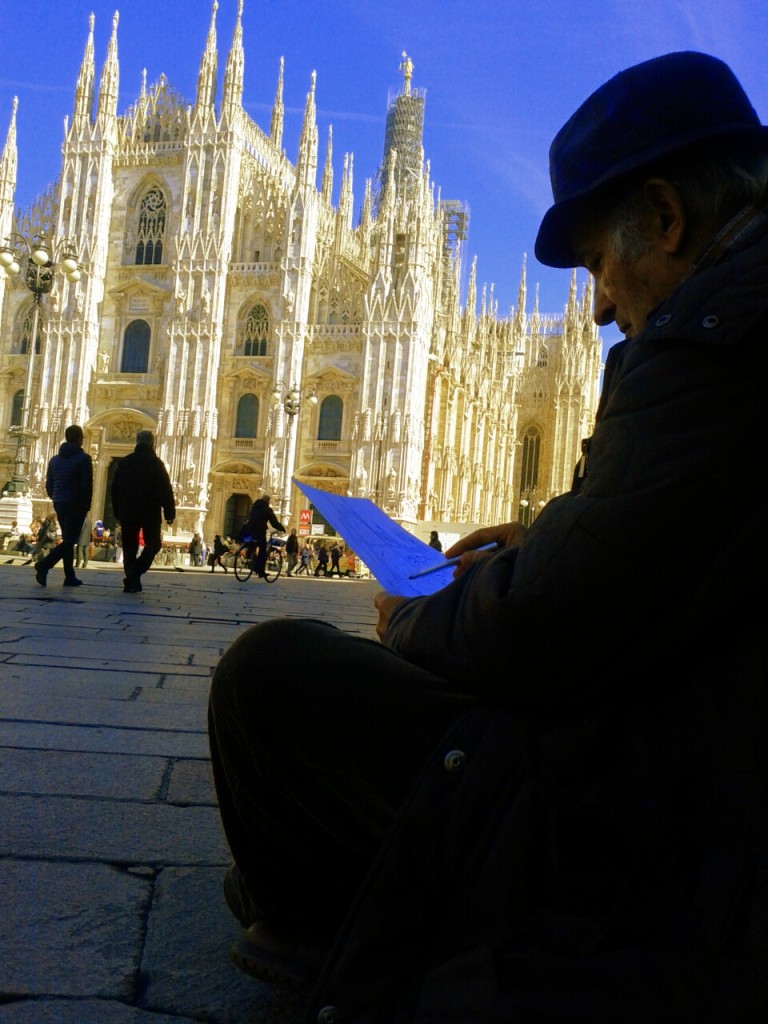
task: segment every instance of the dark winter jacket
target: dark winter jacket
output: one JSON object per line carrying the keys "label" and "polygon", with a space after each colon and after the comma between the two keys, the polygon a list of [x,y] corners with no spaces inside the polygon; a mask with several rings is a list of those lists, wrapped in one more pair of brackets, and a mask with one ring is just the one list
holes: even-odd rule
{"label": "dark winter jacket", "polygon": [[768,471],[764,392],[768,359],[768,238],[764,222],[735,255],[683,283],[638,336],[611,349],[587,470],[580,489],[549,502],[517,550],[498,553],[433,596],[409,600],[394,613],[385,639],[392,647],[479,699],[428,759],[340,934],[307,1007],[305,1022],[342,1018],[346,1024],[625,1024],[757,1024],[768,1018],[768,695],[761,592],[766,576],[768,512],[760,487],[740,487],[736,514],[723,517],[733,482],[762,480]]}
{"label": "dark winter jacket", "polygon": [[[563,713],[589,699],[589,691],[576,691],[571,670],[574,656],[597,624],[602,630],[603,657],[618,658],[635,642],[638,630],[653,628],[708,565],[726,530],[749,518],[761,501],[761,487],[742,486],[733,515],[722,504],[736,481],[762,481],[768,468],[764,374],[768,361],[768,230],[763,222],[759,236],[727,260],[690,278],[651,316],[643,333],[610,349],[595,430],[589,444],[588,470],[580,491],[555,497],[539,514],[519,548],[502,550],[432,596],[408,600],[394,612],[385,642],[412,662],[521,710]],[[548,672],[539,671],[544,649]]]}
{"label": "dark winter jacket", "polygon": [[139,522],[163,518],[168,522],[172,522],[176,515],[175,499],[166,466],[149,445],[138,444],[133,452],[120,460],[114,475],[111,492],[113,510],[117,519],[124,522]]}
{"label": "dark winter jacket", "polygon": [[280,523],[271,507],[264,498],[258,498],[251,507],[248,519],[240,533],[240,539],[250,536],[256,539],[266,539],[267,525],[271,525],[275,531],[285,532],[285,527]]}
{"label": "dark winter jacket", "polygon": [[52,457],[48,464],[46,476],[46,492],[55,505],[70,504],[87,513],[91,506],[93,485],[93,469],[91,456],[83,450],[81,446],[65,441],[60,446],[58,454]]}

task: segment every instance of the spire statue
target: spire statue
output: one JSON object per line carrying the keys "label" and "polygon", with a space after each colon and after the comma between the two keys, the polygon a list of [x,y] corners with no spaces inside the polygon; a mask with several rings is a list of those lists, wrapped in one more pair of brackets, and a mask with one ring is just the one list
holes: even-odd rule
{"label": "spire statue", "polygon": [[407,54],[406,51],[403,50],[401,62],[398,69],[403,72],[404,80],[404,87],[403,94],[407,96],[411,95],[411,82],[414,66],[413,62]]}

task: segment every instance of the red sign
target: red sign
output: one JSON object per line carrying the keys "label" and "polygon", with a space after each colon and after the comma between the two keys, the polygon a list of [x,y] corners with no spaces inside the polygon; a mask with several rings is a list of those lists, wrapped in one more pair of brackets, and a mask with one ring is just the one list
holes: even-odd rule
{"label": "red sign", "polygon": [[312,523],[312,509],[302,509],[299,513],[299,524],[302,526],[310,526]]}

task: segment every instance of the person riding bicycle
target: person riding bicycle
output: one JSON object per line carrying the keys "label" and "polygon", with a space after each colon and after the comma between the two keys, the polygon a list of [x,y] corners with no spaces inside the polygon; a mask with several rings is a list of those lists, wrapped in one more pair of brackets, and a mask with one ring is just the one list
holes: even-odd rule
{"label": "person riding bicycle", "polygon": [[286,529],[279,521],[271,507],[271,495],[265,495],[255,501],[251,507],[248,519],[240,532],[239,537],[241,541],[251,541],[258,546],[254,561],[254,570],[257,576],[264,578],[267,553],[267,526],[271,525],[276,531],[284,533]]}

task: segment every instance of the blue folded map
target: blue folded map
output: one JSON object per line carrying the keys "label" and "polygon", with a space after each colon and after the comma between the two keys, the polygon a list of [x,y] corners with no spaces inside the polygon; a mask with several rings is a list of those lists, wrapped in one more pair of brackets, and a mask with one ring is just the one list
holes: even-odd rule
{"label": "blue folded map", "polygon": [[[433,593],[452,581],[454,567],[442,554],[404,529],[369,499],[343,496],[327,492],[298,481],[294,477],[293,482],[342,537],[346,543],[368,567],[383,589],[393,594],[405,596],[420,596]],[[408,577],[440,565],[441,570],[413,579]]]}

